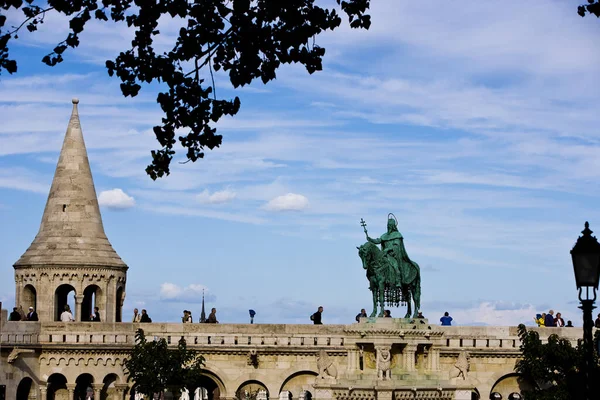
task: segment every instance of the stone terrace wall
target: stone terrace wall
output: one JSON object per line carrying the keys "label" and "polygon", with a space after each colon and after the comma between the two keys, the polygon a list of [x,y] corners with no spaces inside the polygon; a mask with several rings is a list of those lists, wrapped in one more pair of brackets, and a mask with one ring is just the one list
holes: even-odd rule
{"label": "stone terrace wall", "polygon": [[[4,322],[1,334],[2,360],[0,385],[10,377],[13,382],[9,388],[28,376],[36,382],[43,397],[46,379],[53,374],[61,374],[72,388],[82,373],[92,375],[94,382],[102,382],[111,376],[126,393],[127,382],[121,365],[135,341],[135,330],[142,328],[148,338],[164,338],[174,347],[183,336],[189,346],[200,351],[206,358],[207,375],[219,389],[221,399],[231,399],[247,384],[261,384],[274,400],[281,391],[288,390],[297,398],[300,392],[311,390],[315,399],[333,397],[339,400],[353,397],[352,393],[363,393],[366,398],[378,399],[395,392],[395,398],[412,398],[414,390],[422,391],[419,398],[435,398],[443,393],[451,398],[461,391],[467,394],[474,390],[485,399],[494,388],[505,396],[520,389],[514,376],[514,365],[520,356],[517,327],[444,327],[426,324],[406,324],[407,320],[378,319],[376,323],[358,323],[347,325],[220,324],[152,323],[148,324],[72,322]],[[576,343],[582,336],[581,328],[530,328],[540,332],[542,340],[555,333]],[[391,351],[391,381],[378,379],[377,354],[383,347]],[[338,376],[332,381],[316,377],[320,373],[318,360],[323,350],[333,362]],[[457,360],[462,353],[468,354],[469,370],[466,377],[455,377]],[[10,364],[5,364],[10,355],[16,356]],[[259,364],[250,362],[252,352]]]}
{"label": "stone terrace wall", "polygon": [[[330,325],[252,324],[210,324],[152,323],[143,324],[135,323],[112,323],[14,322],[3,322],[0,343],[3,347],[25,344],[57,345],[62,344],[111,344],[131,346],[134,342],[136,329],[142,328],[148,337],[170,338],[173,345],[183,336],[190,345],[213,346],[295,346],[306,346],[331,347],[344,346],[345,342],[354,343],[362,332],[369,333],[363,327],[375,324]],[[519,349],[517,327],[482,327],[456,326],[444,327],[432,325],[429,334],[421,328],[418,335],[434,337],[442,347],[466,349]],[[554,333],[569,339],[575,344],[583,335],[581,328],[535,328],[531,327],[527,329],[538,331],[542,340]],[[399,330],[379,333],[384,336],[399,334]],[[410,324],[408,329],[401,330],[407,335],[411,334]]]}

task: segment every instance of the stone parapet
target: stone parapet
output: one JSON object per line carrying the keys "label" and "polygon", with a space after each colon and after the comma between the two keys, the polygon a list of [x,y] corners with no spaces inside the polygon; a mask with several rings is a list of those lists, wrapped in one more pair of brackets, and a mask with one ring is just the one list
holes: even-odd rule
{"label": "stone parapet", "polygon": [[[429,325],[427,329],[410,329],[410,326],[382,327],[377,324],[327,325],[257,324],[202,324],[156,323],[140,324],[136,323],[54,322],[4,322],[1,339],[2,346],[24,344],[99,344],[130,345],[134,343],[137,329],[143,329],[147,337],[165,338],[169,344],[176,346],[181,337],[185,338],[189,346],[232,347],[290,347],[341,348],[361,342],[382,339],[392,343],[399,343],[417,341],[431,344],[440,349],[455,350],[461,349],[476,350],[499,350],[503,351],[518,350],[520,345],[517,333],[517,327],[442,327]],[[551,334],[557,334],[576,343],[582,336],[582,330],[578,328],[528,328],[538,331],[543,342]]]}

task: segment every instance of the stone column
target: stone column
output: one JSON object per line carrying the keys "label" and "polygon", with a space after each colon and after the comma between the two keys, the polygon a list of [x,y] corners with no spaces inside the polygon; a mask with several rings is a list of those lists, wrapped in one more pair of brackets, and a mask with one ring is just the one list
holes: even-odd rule
{"label": "stone column", "polygon": [[36,304],[38,316],[40,321],[55,321],[57,318],[54,300],[53,297],[55,288],[51,285],[49,276],[39,277],[39,278],[36,282],[36,292],[37,290]]}
{"label": "stone column", "polygon": [[15,303],[17,307],[21,304],[21,295],[23,283],[23,279],[21,275],[18,279],[15,279]]}
{"label": "stone column", "polygon": [[347,367],[348,372],[351,373],[359,369],[359,351],[354,349],[350,349],[352,350],[348,350],[347,359],[348,364]]}
{"label": "stone column", "polygon": [[[125,395],[128,390],[129,389],[128,384],[115,384],[115,388],[116,394],[115,400],[125,400]],[[108,399],[111,400],[113,399]]]}
{"label": "stone column", "polygon": [[82,292],[80,295],[76,295],[75,298],[75,305],[76,311],[75,309],[76,316],[75,314],[75,319],[77,322],[81,322],[82,310],[82,305],[84,297]]}
{"label": "stone column", "polygon": [[[29,399],[33,399],[36,400],[41,399],[39,391],[39,385],[36,384],[35,381],[34,381],[31,386],[30,390]],[[45,398],[41,400],[46,400]]]}
{"label": "stone column", "polygon": [[440,362],[439,364],[440,356],[440,350],[434,346],[430,347],[427,356],[427,370],[430,371],[435,372],[440,370]]}
{"label": "stone column", "polygon": [[101,383],[96,383],[92,385],[94,392],[94,400],[101,400],[101,392],[104,385]]}
{"label": "stone column", "polygon": [[40,396],[40,400],[47,400],[47,384],[45,385],[42,383],[39,388]]}
{"label": "stone column", "polygon": [[406,345],[403,351],[403,355],[404,367],[405,371],[410,372],[416,371],[415,370],[415,354],[417,349],[416,345],[415,345],[410,344]]}
{"label": "stone column", "polygon": [[68,400],[74,400],[74,393],[76,386],[76,384],[67,384],[68,396]]}
{"label": "stone column", "polygon": [[104,322],[116,322],[116,293],[117,279],[114,275],[107,279],[106,288],[104,299],[104,304],[99,307],[104,308]]}

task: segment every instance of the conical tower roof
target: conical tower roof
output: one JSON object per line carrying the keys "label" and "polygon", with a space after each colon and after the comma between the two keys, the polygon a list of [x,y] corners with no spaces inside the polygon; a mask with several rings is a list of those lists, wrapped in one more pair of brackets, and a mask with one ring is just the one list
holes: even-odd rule
{"label": "conical tower roof", "polygon": [[59,265],[63,267],[96,266],[117,267],[128,268],[112,247],[105,234],[78,114],[78,99],[73,99],[73,108],[39,230],[32,244],[16,263],[14,267]]}

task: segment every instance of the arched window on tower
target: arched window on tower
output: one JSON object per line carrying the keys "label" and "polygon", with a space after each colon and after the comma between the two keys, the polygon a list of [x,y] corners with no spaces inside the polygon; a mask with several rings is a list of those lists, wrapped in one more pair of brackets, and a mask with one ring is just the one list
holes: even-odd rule
{"label": "arched window on tower", "polygon": [[99,286],[93,284],[87,286],[84,290],[83,294],[82,309],[81,321],[90,321],[93,311],[94,307],[99,307],[102,321],[106,321],[106,316],[104,312],[103,302],[102,291]]}
{"label": "arched window on tower", "polygon": [[124,299],[123,297],[124,293],[123,287],[119,287],[117,290],[116,295],[116,301],[115,318],[115,322],[122,322],[122,307]]}
{"label": "arched window on tower", "polygon": [[68,284],[61,284],[55,291],[55,303],[54,312],[56,321],[60,321],[60,318],[63,311],[65,311],[65,306],[68,305],[73,316],[75,319],[75,297],[76,293],[75,289],[72,285]]}
{"label": "arched window on tower", "polygon": [[21,305],[25,311],[30,307],[33,307],[37,312],[37,295],[36,290],[33,285],[27,283],[23,289],[21,297]]}

